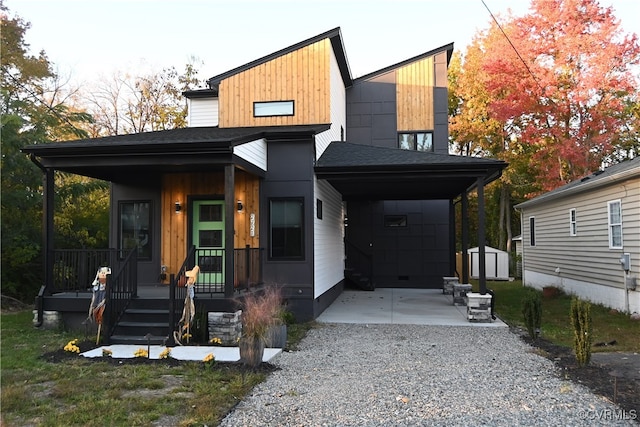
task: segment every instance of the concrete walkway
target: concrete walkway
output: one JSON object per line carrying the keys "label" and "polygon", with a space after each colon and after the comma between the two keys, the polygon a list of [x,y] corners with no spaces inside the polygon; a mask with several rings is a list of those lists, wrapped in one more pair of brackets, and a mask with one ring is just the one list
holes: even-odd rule
{"label": "concrete walkway", "polygon": [[495,327],[508,327],[499,318],[491,322],[471,322],[467,320],[467,310],[466,306],[453,305],[452,295],[444,295],[440,289],[414,289],[392,288],[378,288],[373,291],[345,290],[316,320],[323,323],[389,324],[437,325],[444,326]]}

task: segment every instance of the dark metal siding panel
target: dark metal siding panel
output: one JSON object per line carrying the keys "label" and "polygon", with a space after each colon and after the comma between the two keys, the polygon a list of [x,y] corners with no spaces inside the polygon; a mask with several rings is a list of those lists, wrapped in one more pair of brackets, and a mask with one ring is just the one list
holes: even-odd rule
{"label": "dark metal siding panel", "polygon": [[[268,141],[268,166],[266,175],[261,187],[262,211],[260,226],[262,246],[266,248],[264,271],[264,282],[285,286],[291,290],[300,291],[301,298],[290,300],[290,304],[296,305],[290,309],[300,315],[304,313],[313,316],[313,248],[313,215],[314,211],[313,174],[314,145],[312,139],[299,141],[281,142]],[[305,231],[304,240],[305,260],[279,261],[269,260],[269,200],[275,197],[300,197],[304,199],[304,223]]]}
{"label": "dark metal siding panel", "polygon": [[366,81],[362,81],[347,90],[347,141],[359,144],[393,148],[397,147],[396,89],[395,80],[395,72],[391,72]]}
{"label": "dark metal siding panel", "polygon": [[434,121],[435,125],[434,132],[434,151],[437,153],[448,154],[448,142],[449,137],[448,130],[448,92],[447,88],[435,87],[434,90]]}
{"label": "dark metal siding panel", "polygon": [[[348,240],[363,250],[369,250],[373,258],[373,274],[376,287],[441,288],[441,277],[449,275],[451,267],[450,250],[449,201],[436,200],[434,201],[391,201],[369,202],[349,202],[348,207],[349,226],[347,228]],[[384,227],[384,215],[407,215],[407,227]]]}
{"label": "dark metal siding panel", "polygon": [[119,221],[118,209],[119,201],[139,201],[150,200],[152,204],[153,215],[151,219],[152,223],[152,229],[151,233],[152,243],[152,256],[151,260],[138,260],[138,279],[140,285],[156,284],[160,273],[161,253],[161,209],[171,209],[173,206],[161,206],[161,196],[159,187],[155,187],[147,183],[144,186],[136,187],[128,185],[112,184],[111,189],[110,226],[109,246],[113,248],[118,248],[118,219]]}

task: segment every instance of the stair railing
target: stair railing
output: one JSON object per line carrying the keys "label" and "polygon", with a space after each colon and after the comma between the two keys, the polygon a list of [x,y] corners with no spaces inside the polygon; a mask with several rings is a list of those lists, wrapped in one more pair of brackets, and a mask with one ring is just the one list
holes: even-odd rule
{"label": "stair railing", "polygon": [[352,242],[345,240],[345,248],[346,254],[345,267],[348,268],[356,269],[366,275],[367,275],[372,286],[373,284],[373,266],[372,255],[367,253]]}
{"label": "stair railing", "polygon": [[176,274],[170,274],[169,307],[169,335],[167,343],[171,345],[175,344],[173,337],[173,332],[176,331],[180,316],[184,307],[184,300],[186,296],[186,280],[187,282],[186,272],[195,266],[195,258],[196,248],[192,245],[188,252],[182,265]]}
{"label": "stair railing", "polygon": [[105,344],[109,344],[109,339],[113,334],[118,323],[122,317],[132,298],[137,297],[137,273],[138,269],[137,260],[137,248],[133,248],[119,266],[114,275],[108,276],[107,289],[105,300],[105,312],[103,318],[103,327],[105,331]]}

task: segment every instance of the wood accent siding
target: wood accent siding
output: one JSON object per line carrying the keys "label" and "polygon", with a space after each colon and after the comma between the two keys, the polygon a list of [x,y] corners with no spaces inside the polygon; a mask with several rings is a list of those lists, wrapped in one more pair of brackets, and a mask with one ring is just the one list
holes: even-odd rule
{"label": "wood accent siding", "polygon": [[[184,261],[186,254],[188,238],[187,233],[187,224],[190,207],[187,203],[188,197],[199,196],[224,197],[224,172],[174,174],[164,174],[162,181],[161,210],[161,263],[168,266],[169,273],[176,273]],[[247,245],[254,248],[259,247],[259,201],[260,179],[241,170],[235,170],[235,191],[234,206],[237,200],[242,200],[244,208],[240,213],[234,208],[234,248],[243,248]],[[254,237],[250,236],[250,213],[255,213],[255,230]],[[179,200],[183,208],[177,215],[174,211],[174,203]],[[225,226],[232,226],[231,222],[227,221]]]}
{"label": "wood accent siding", "polygon": [[[631,265],[635,272],[640,268],[637,254],[640,254],[640,180],[636,179],[615,185],[604,187],[588,192],[524,209],[522,217],[523,233],[524,269],[556,276],[559,285],[563,278],[623,288],[622,271],[618,260],[623,252],[630,252],[635,265]],[[608,210],[607,202],[620,199],[622,211],[623,242],[624,249],[609,249]],[[576,208],[576,236],[570,236],[569,213],[572,208]],[[530,216],[535,216],[535,232],[536,246],[530,246],[529,221]],[[560,267],[560,275],[555,272],[556,267]]]}
{"label": "wood accent siding", "polygon": [[[329,39],[325,39],[232,76],[220,82],[219,91],[219,124],[221,128],[260,126],[280,126],[330,123],[330,55],[332,48]],[[253,117],[253,102],[286,101],[294,100],[294,116]]]}
{"label": "wood accent siding", "polygon": [[399,131],[409,131],[430,130],[434,129],[434,62],[432,56],[399,68],[396,73],[397,129]]}

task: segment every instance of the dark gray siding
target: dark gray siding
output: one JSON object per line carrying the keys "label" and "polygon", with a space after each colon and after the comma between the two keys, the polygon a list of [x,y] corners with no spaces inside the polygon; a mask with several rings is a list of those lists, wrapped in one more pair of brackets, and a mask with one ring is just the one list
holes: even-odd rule
{"label": "dark gray siding", "polygon": [[[112,184],[111,197],[110,233],[109,242],[110,247],[118,249],[118,225],[119,217],[118,213],[120,201],[150,201],[152,210],[151,227],[150,235],[152,239],[152,256],[151,260],[139,260],[138,265],[138,272],[139,286],[150,285],[157,284],[160,272],[161,256],[161,201],[159,184],[161,180],[158,178],[155,183],[143,183],[139,186],[131,186],[119,184]],[[167,205],[166,209],[172,208]]]}
{"label": "dark gray siding", "polygon": [[[374,284],[378,287],[441,288],[442,277],[450,275],[450,255],[449,200],[432,200],[430,201],[392,201],[358,202],[352,201],[348,203],[348,217],[347,238],[350,243],[371,255],[372,259]],[[385,227],[384,221],[385,215],[405,215],[407,220],[406,227]]]}
{"label": "dark gray siding", "polygon": [[[284,287],[289,301],[289,308],[299,321],[314,318],[313,297],[313,217],[314,210],[313,175],[314,144],[312,140],[279,142],[275,141],[268,141],[268,166],[266,175],[261,187],[262,211],[260,226],[261,230],[261,246],[265,248],[264,279],[266,283],[279,285]],[[304,199],[304,244],[305,256],[304,260],[269,260],[269,199],[282,197],[299,197]]]}
{"label": "dark gray siding", "polygon": [[385,147],[397,147],[396,95],[395,72],[391,72],[368,80],[359,82],[347,90],[347,125],[346,140],[351,143]]}

